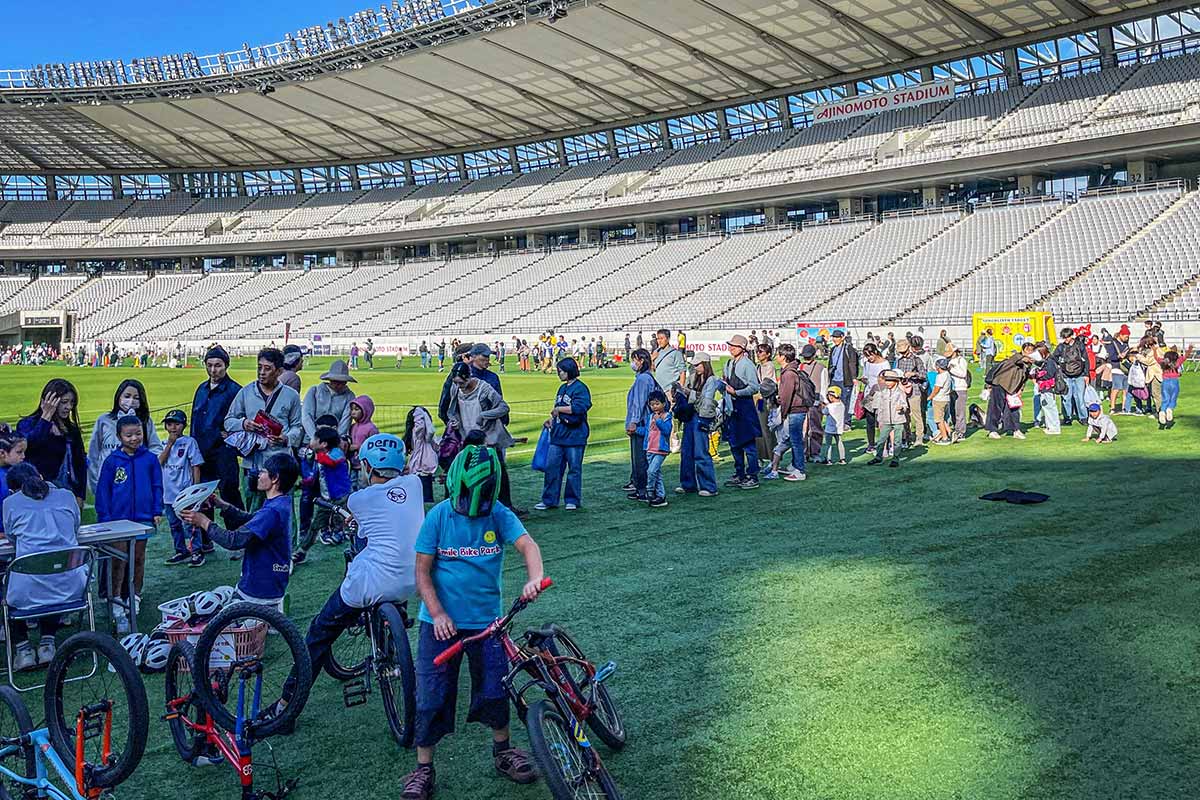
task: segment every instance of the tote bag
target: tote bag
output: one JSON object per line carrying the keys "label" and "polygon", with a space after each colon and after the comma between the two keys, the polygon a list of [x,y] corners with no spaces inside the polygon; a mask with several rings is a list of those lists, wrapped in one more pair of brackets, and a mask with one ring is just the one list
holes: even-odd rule
{"label": "tote bag", "polygon": [[531,464],[531,469],[535,471],[544,472],[548,466],[549,459],[550,437],[549,429],[543,428],[537,442]]}

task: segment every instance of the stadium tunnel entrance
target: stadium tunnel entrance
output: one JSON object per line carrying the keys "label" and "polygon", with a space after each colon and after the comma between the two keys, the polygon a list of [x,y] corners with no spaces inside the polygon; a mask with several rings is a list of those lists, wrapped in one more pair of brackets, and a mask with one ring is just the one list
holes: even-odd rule
{"label": "stadium tunnel entrance", "polygon": [[58,344],[64,341],[70,341],[73,333],[74,314],[59,310],[45,310],[43,311],[16,311],[0,316],[0,345],[13,345],[25,342]]}

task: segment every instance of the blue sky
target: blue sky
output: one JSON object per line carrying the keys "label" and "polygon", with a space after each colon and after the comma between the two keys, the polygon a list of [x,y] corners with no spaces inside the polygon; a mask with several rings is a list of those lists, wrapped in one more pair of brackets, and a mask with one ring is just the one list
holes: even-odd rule
{"label": "blue sky", "polygon": [[5,4],[3,46],[0,50],[0,68],[24,68],[38,63],[136,58],[191,51],[199,55],[238,49],[244,41],[252,45],[281,41],[285,32],[343,17],[366,8],[377,8],[382,0],[253,0],[249,3],[232,0],[121,0],[115,3],[99,3],[94,0],[53,0],[46,2],[11,0]]}

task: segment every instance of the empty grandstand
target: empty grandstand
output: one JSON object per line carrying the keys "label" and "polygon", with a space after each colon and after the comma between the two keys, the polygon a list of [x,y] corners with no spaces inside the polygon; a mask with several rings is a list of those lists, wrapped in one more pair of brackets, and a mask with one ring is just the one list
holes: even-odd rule
{"label": "empty grandstand", "polygon": [[[50,69],[1,73],[0,175],[0,310],[71,311],[76,339],[125,342],[242,339],[392,337],[403,343],[423,334],[504,335],[563,329],[604,333],[662,325],[712,331],[822,319],[860,326],[965,325],[976,311],[1044,308],[1067,320],[1121,321],[1151,314],[1187,321],[1200,318],[1196,177],[1200,176],[1200,15],[1186,4],[1130,2],[1095,7],[1000,5],[985,12],[950,0],[909,5],[873,0],[855,20],[822,4],[672,0],[659,4],[499,0],[448,4],[427,19],[394,18],[389,8],[356,19],[352,31],[303,50],[274,45],[179,66],[170,76],[115,72],[102,64],[68,76]],[[153,96],[159,80],[188,84],[174,96]]]}

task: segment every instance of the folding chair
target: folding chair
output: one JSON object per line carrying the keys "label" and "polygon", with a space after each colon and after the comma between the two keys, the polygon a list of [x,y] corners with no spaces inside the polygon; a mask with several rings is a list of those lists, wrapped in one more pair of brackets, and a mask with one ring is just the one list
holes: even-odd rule
{"label": "folding chair", "polygon": [[[6,659],[9,683],[17,691],[24,692],[43,688],[44,684],[24,687],[16,685],[13,664],[14,648],[10,620],[32,621],[45,617],[59,616],[87,611],[88,630],[95,630],[94,612],[91,595],[91,584],[95,554],[91,547],[76,547],[25,555],[12,561],[3,574],[3,607]],[[12,609],[7,602],[7,592],[11,576],[15,574],[35,577],[49,577],[63,574],[82,568],[87,572],[81,593],[76,597],[58,604],[41,606],[33,609]]]}

